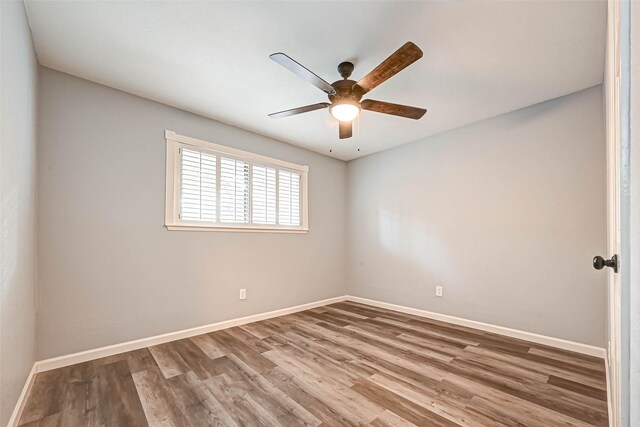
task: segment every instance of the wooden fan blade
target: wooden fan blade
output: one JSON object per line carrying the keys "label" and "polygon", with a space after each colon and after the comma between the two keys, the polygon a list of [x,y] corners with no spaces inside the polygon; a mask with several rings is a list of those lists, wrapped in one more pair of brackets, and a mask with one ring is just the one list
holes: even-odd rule
{"label": "wooden fan blade", "polygon": [[269,117],[274,118],[281,118],[299,114],[317,110],[329,107],[331,105],[328,103],[317,103],[319,104],[314,104],[283,111],[278,112],[269,114]]}
{"label": "wooden fan blade", "polygon": [[344,139],[352,137],[352,122],[348,121],[348,122],[339,121],[339,137],[340,139]]}
{"label": "wooden fan blade", "polygon": [[270,55],[270,59],[281,65],[308,82],[317,87],[326,93],[332,95],[336,93],[334,88],[330,84],[302,65],[285,54],[283,53],[275,53]]}
{"label": "wooden fan blade", "polygon": [[361,101],[360,105],[362,109],[371,111],[403,117],[417,120],[424,116],[427,110],[420,108],[402,105],[368,99]]}
{"label": "wooden fan blade", "polygon": [[367,93],[408,66],[422,57],[423,53],[419,47],[412,42],[407,42],[400,48],[359,81],[356,85],[360,88],[362,94]]}

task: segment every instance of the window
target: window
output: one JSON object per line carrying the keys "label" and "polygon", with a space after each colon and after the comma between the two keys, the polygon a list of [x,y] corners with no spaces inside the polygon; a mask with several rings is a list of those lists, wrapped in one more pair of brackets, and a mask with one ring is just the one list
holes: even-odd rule
{"label": "window", "polygon": [[179,135],[167,130],[165,136],[167,143],[165,226],[170,230],[219,230],[308,232],[307,217],[307,183],[308,167],[282,161]]}

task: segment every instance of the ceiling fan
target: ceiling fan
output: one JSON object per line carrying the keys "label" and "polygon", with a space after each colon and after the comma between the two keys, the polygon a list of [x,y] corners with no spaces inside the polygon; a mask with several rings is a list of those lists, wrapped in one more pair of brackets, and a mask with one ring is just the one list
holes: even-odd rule
{"label": "ceiling fan", "polygon": [[350,62],[342,62],[337,68],[343,79],[330,84],[285,54],[277,53],[270,55],[271,59],[318,88],[328,95],[330,103],[324,102],[269,114],[270,118],[280,118],[322,109],[328,108],[331,115],[339,121],[339,139],[351,138],[352,134],[352,120],[356,118],[362,109],[387,114],[418,120],[426,113],[426,109],[367,99],[361,101],[362,96],[416,61],[422,57],[423,53],[419,47],[412,42],[407,42],[362,79],[357,82],[349,79],[354,69],[354,64]]}

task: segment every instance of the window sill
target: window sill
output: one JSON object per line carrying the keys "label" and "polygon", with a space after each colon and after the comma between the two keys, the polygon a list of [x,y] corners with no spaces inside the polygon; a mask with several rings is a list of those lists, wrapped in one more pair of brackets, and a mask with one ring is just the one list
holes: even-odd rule
{"label": "window sill", "polygon": [[274,228],[254,226],[239,227],[235,226],[214,226],[206,225],[208,226],[191,225],[173,224],[164,226],[170,231],[201,231],[208,232],[206,231],[223,232],[247,232],[270,233],[308,233],[309,229],[297,228]]}

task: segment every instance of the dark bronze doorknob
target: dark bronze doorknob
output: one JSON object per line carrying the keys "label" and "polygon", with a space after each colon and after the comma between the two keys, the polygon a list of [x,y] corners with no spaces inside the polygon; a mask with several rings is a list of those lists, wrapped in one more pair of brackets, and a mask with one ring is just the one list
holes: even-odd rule
{"label": "dark bronze doorknob", "polygon": [[604,268],[605,266],[608,267],[613,268],[614,272],[618,272],[618,262],[617,255],[614,255],[610,260],[606,260],[602,257],[601,256],[597,256],[593,258],[593,265],[595,269],[600,270]]}

